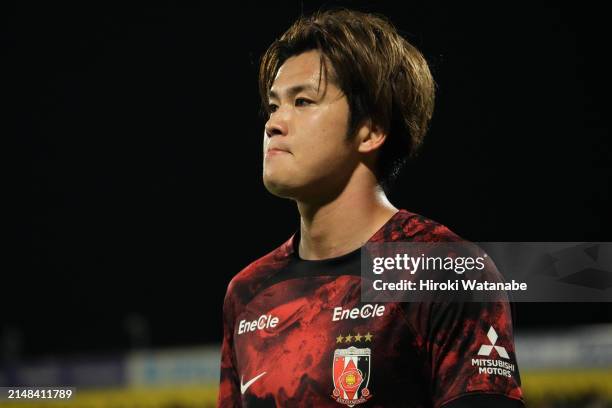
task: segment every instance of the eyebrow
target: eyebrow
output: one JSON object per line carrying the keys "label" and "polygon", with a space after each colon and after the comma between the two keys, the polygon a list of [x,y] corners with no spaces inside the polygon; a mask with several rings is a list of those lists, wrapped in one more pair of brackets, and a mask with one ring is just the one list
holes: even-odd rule
{"label": "eyebrow", "polygon": [[[318,89],[311,84],[301,84],[290,87],[284,91],[285,95],[290,98],[303,91],[312,91],[318,94]],[[280,99],[278,94],[271,90],[268,93],[268,99],[274,98],[276,99]]]}

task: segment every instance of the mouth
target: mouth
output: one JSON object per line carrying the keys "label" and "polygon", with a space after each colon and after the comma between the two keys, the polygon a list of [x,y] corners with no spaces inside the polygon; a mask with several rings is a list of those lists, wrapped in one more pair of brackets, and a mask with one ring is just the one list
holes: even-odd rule
{"label": "mouth", "polygon": [[267,156],[272,155],[285,154],[289,154],[290,152],[286,150],[278,148],[271,148],[267,150],[266,153]]}

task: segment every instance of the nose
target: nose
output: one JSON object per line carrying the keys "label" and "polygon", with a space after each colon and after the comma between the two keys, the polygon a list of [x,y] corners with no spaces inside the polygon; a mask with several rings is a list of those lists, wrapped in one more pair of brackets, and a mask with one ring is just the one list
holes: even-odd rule
{"label": "nose", "polygon": [[266,136],[270,138],[274,136],[286,136],[288,132],[288,126],[286,118],[278,111],[272,113],[269,118],[265,125],[265,130]]}

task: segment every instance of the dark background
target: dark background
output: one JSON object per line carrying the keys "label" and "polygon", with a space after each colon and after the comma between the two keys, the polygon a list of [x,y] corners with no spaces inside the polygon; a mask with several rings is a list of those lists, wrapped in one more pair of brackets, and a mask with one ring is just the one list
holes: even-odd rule
{"label": "dark background", "polygon": [[[386,14],[427,57],[438,85],[436,113],[421,155],[407,168],[391,198],[394,204],[442,222],[461,235],[474,241],[611,241],[611,166],[609,113],[610,73],[607,13],[585,4],[552,9],[533,4],[475,6],[369,1],[306,3],[280,1],[251,4],[202,2],[194,7],[91,4],[3,4],[1,13],[5,131],[16,134],[18,150],[5,152],[17,162],[9,171],[9,219],[16,221],[3,272],[0,328],[4,356],[30,358],[44,355],[117,352],[140,346],[163,347],[221,341],[221,306],[227,283],[244,266],[283,243],[300,224],[294,204],[268,195],[261,182],[261,142],[264,123],[258,112],[257,63],[264,50],[303,11],[339,5]],[[610,304],[518,304],[516,331],[612,321]]]}

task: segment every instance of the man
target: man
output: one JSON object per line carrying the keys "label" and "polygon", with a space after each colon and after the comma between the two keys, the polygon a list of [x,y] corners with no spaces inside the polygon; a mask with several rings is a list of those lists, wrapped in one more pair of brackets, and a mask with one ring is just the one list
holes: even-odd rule
{"label": "man", "polygon": [[[263,140],[263,180],[267,189],[277,196],[294,200],[300,213],[300,229],[280,247],[246,267],[230,282],[224,304],[224,324],[219,401],[220,407],[331,407],[359,405],[377,407],[521,407],[522,398],[512,339],[512,326],[508,303],[362,303],[360,297],[360,248],[367,242],[444,242],[461,240],[446,227],[411,212],[396,209],[383,193],[402,164],[421,143],[434,108],[434,84],[424,57],[381,18],[353,11],[325,11],[297,21],[263,56],[260,69],[260,93],[268,115]],[[482,370],[472,362],[482,345],[502,361],[511,371]]]}

